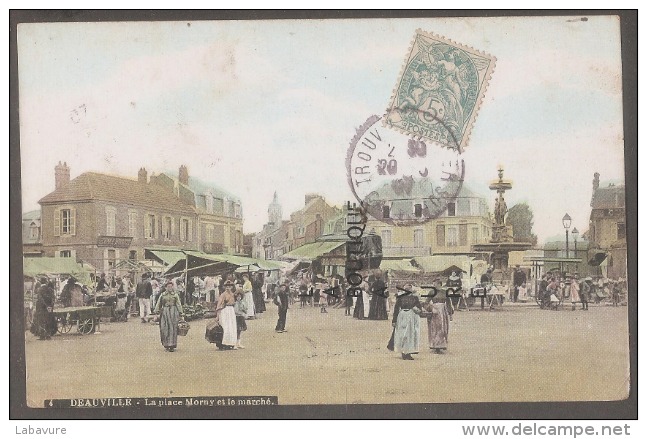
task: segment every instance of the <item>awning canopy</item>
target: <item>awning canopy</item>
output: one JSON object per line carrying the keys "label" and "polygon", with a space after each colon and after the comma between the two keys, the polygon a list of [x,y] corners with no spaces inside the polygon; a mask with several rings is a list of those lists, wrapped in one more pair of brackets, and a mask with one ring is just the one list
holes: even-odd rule
{"label": "awning canopy", "polygon": [[311,261],[344,245],[345,241],[324,241],[320,242],[316,242],[303,245],[281,256],[282,259]]}
{"label": "awning canopy", "polygon": [[464,255],[435,255],[431,256],[413,257],[413,265],[418,266],[426,273],[443,273],[449,270],[451,275],[451,269],[458,269],[469,274],[471,262],[471,257]]}
{"label": "awning canopy", "polygon": [[209,255],[191,254],[187,252],[182,260],[178,261],[166,270],[165,276],[180,276],[186,272],[189,276],[214,276],[226,274],[235,271],[239,266],[227,262],[207,257],[217,255]]}
{"label": "awning canopy", "polygon": [[591,266],[600,266],[602,263],[607,257],[608,256],[606,252],[597,252],[589,259],[588,264]]}
{"label": "awning canopy", "polygon": [[185,259],[185,254],[183,250],[177,249],[145,249],[145,259],[151,259],[156,260],[161,263],[167,266],[172,266],[181,260]]}
{"label": "awning canopy", "polygon": [[89,285],[91,282],[90,274],[91,270],[83,267],[72,258],[38,257],[34,258],[23,258],[23,276],[36,277],[40,275],[52,276],[63,275],[70,275],[76,278],[81,284]]}
{"label": "awning canopy", "polygon": [[383,259],[380,264],[380,270],[392,271],[413,272],[420,272],[421,270],[415,267],[411,264],[411,259],[401,259],[395,260]]}
{"label": "awning canopy", "polygon": [[243,256],[223,254],[210,254],[193,251],[182,251],[182,259],[178,260],[167,269],[166,275],[180,275],[186,270],[190,276],[215,275],[219,275],[236,271],[270,271],[277,270],[284,268],[285,264],[279,261],[270,261],[257,259]]}

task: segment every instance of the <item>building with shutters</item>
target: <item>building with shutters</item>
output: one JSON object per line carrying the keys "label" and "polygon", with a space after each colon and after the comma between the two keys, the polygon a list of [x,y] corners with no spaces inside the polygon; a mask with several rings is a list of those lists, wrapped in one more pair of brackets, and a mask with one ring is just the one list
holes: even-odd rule
{"label": "building with shutters", "polygon": [[[143,259],[145,248],[168,247],[189,250],[204,250],[204,243],[209,242],[220,251],[235,250],[237,238],[231,239],[230,229],[240,232],[240,246],[242,246],[242,211],[234,205],[227,206],[227,213],[231,212],[231,217],[207,211],[200,203],[200,196],[186,184],[162,174],[149,178],[146,169],[140,168],[137,179],[91,172],[84,173],[70,180],[70,170],[66,163],[59,163],[55,169],[55,190],[41,199],[41,236],[43,256],[70,257],[93,266],[100,272],[107,272],[124,259],[135,260]],[[210,241],[206,241],[208,235],[205,231],[211,217],[216,219],[227,218],[236,226],[224,228],[222,233],[216,235],[214,226]],[[189,173],[184,166],[187,178]]]}
{"label": "building with shutters", "polygon": [[[470,190],[464,183],[458,196],[448,204],[447,209],[438,217],[425,221],[394,225],[369,217],[366,231],[381,236],[382,248],[384,258],[407,258],[443,254],[453,255],[458,254],[468,255],[473,254],[472,248],[473,244],[487,243],[491,239],[493,222],[488,208],[487,199]],[[415,204],[411,204],[411,215],[415,217]],[[424,194],[411,194],[412,198],[419,197],[424,198]]]}
{"label": "building with shutters", "polygon": [[163,173],[150,178],[152,184],[157,184],[167,188],[172,191],[185,203],[194,207],[196,215],[195,232],[200,251],[212,254],[222,253],[231,254],[243,254],[243,214],[241,202],[239,198],[211,184],[194,177],[189,177],[188,167],[181,165],[177,177],[169,173]]}
{"label": "building with shutters", "polygon": [[614,279],[621,278],[626,279],[627,261],[626,222],[625,197],[625,184],[608,183],[600,186],[599,173],[594,173],[593,192],[591,202],[591,211],[589,223],[589,229],[584,235],[590,242],[588,253],[589,263],[592,267],[596,267],[596,275],[609,277]]}

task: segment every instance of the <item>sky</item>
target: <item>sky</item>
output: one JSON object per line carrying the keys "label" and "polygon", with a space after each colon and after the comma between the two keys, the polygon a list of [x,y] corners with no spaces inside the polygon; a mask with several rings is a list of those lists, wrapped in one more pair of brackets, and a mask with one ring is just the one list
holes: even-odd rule
{"label": "sky", "polygon": [[534,231],[541,241],[564,232],[561,219],[568,212],[580,233],[588,230],[593,174],[599,171],[602,181],[624,182],[624,146],[622,126],[622,93],[619,20],[615,17],[588,17],[586,22],[567,17],[501,18],[231,21],[64,23],[19,24],[18,33],[19,99],[23,212],[39,208],[38,200],[54,189],[54,166],[61,160],[70,166],[72,179],[88,170],[135,178],[140,166],[155,174],[187,166],[190,174],[237,195],[243,203],[244,233],[258,232],[267,220],[267,208],[276,190],[285,216],[303,206],[305,193],[317,192],[338,206],[353,198],[346,181],[345,156],[356,129],[370,116],[385,111],[417,28],[432,32],[493,55],[498,59],[464,154],[465,182],[470,188],[488,198],[492,211],[495,197],[487,187],[501,165],[514,187],[505,195],[508,206],[527,201],[534,213]]}

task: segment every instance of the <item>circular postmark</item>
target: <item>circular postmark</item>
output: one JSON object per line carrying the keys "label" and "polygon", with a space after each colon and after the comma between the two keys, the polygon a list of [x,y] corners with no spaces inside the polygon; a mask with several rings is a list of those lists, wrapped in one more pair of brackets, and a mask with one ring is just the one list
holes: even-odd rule
{"label": "circular postmark", "polygon": [[450,209],[456,209],[455,201],[461,190],[465,173],[465,165],[457,149],[443,148],[435,144],[427,143],[382,126],[381,117],[375,115],[370,117],[358,130],[350,145],[346,159],[347,177],[350,188],[357,200],[361,202],[366,212],[376,219],[389,224],[398,225],[421,223],[440,216]]}

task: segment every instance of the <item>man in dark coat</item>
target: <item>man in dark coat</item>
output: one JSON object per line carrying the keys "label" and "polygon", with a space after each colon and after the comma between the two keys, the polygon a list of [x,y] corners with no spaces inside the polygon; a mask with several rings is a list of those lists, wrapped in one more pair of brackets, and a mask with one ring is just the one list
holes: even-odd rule
{"label": "man in dark coat", "polygon": [[280,285],[279,291],[275,297],[274,302],[278,307],[278,319],[275,331],[280,333],[287,332],[285,328],[288,308],[289,308],[288,285],[285,283]]}
{"label": "man in dark coat", "polygon": [[41,285],[37,292],[37,298],[34,319],[34,326],[31,332],[38,336],[40,340],[48,340],[57,332],[57,326],[53,311],[55,299],[55,293],[52,283],[45,278],[40,281]]}
{"label": "man in dark coat", "polygon": [[517,302],[518,297],[519,293],[519,288],[527,281],[526,273],[521,269],[519,265],[517,265],[514,272],[513,277],[513,285],[514,283],[513,295],[511,298],[513,302]]}
{"label": "man in dark coat", "polygon": [[152,286],[148,278],[148,274],[144,273],[141,280],[136,287],[136,297],[138,298],[140,314],[141,322],[146,324],[151,313],[150,299],[153,293]]}

